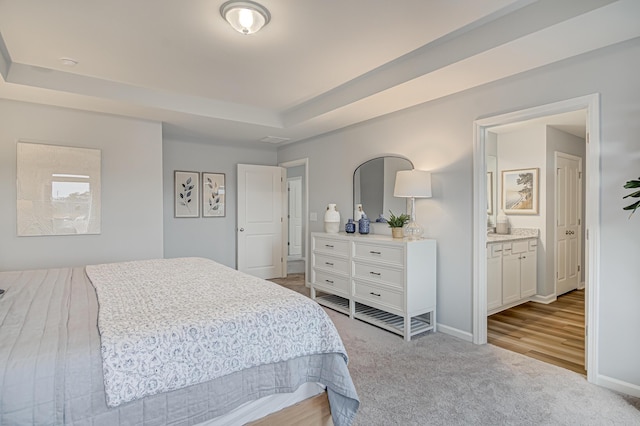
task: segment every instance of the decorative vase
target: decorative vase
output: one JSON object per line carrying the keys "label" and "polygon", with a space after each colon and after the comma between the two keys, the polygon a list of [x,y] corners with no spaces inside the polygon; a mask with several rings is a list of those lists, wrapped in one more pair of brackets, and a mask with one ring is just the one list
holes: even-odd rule
{"label": "decorative vase", "polygon": [[326,210],[324,218],[324,226],[325,232],[330,233],[338,233],[339,231],[340,219],[340,215],[336,208],[336,204],[328,204],[327,210]]}
{"label": "decorative vase", "polygon": [[345,225],[345,232],[348,233],[355,233],[356,227],[356,225],[353,219],[348,219],[348,221]]}
{"label": "decorative vase", "polygon": [[367,214],[363,214],[359,221],[359,233],[362,234],[368,234],[370,230],[370,221],[366,215]]}
{"label": "decorative vase", "polygon": [[393,227],[391,228],[392,232],[392,237],[395,238],[403,238],[403,228],[401,227]]}

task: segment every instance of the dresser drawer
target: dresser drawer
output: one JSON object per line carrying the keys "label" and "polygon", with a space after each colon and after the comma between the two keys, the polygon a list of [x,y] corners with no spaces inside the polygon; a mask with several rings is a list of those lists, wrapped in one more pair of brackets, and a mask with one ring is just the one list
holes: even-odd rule
{"label": "dresser drawer", "polygon": [[366,304],[383,309],[393,309],[399,311],[403,311],[404,307],[403,294],[400,292],[382,288],[373,284],[363,283],[359,281],[354,281],[354,297]]}
{"label": "dresser drawer", "polygon": [[349,241],[345,240],[334,239],[328,238],[318,237],[313,238],[314,244],[313,250],[317,252],[324,253],[331,253],[348,257],[349,251]]}
{"label": "dresser drawer", "polygon": [[347,275],[349,274],[349,263],[347,258],[341,257],[331,256],[322,254],[314,253],[313,258],[314,260],[313,265],[315,268],[338,272]]}
{"label": "dresser drawer", "polygon": [[312,284],[317,289],[324,290],[329,293],[343,295],[347,298],[350,293],[349,282],[349,278],[314,269],[313,274],[314,278]]}
{"label": "dresser drawer", "polygon": [[404,251],[402,246],[391,246],[372,244],[368,243],[356,242],[354,253],[355,258],[377,261],[382,261],[402,265],[404,264]]}
{"label": "dresser drawer", "polygon": [[354,278],[368,280],[383,283],[397,288],[402,291],[404,284],[404,273],[402,269],[396,269],[384,266],[373,264],[354,262]]}

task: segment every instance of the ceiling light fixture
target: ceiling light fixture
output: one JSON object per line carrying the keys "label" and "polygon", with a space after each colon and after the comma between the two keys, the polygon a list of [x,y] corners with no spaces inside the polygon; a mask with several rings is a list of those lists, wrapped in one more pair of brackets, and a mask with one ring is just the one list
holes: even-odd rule
{"label": "ceiling light fixture", "polygon": [[232,0],[223,4],[220,9],[221,16],[237,31],[246,35],[252,34],[258,31],[270,21],[270,14],[268,10],[261,5],[252,1],[238,1]]}

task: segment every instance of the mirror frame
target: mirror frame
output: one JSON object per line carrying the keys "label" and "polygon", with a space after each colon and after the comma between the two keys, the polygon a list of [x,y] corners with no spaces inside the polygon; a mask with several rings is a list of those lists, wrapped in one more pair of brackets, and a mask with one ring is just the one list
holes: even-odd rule
{"label": "mirror frame", "polygon": [[[356,174],[361,167],[366,164],[376,160],[390,158],[395,158],[407,161],[410,166],[410,169],[414,169],[415,167],[412,161],[404,156],[398,155],[383,155],[381,156],[375,157],[363,162],[357,166],[354,170],[352,180],[352,186],[353,194],[352,192],[353,208],[352,212],[354,215],[354,221],[355,219],[355,214],[357,206],[356,199]],[[378,217],[373,217],[364,209],[368,216],[373,223]],[[407,208],[405,205],[405,209],[398,213],[407,213]],[[404,202],[406,203],[406,199]]]}

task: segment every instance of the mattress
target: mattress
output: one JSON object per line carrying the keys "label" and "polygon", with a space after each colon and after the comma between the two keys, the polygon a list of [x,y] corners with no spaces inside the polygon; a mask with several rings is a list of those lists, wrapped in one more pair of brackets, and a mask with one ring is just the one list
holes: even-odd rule
{"label": "mattress", "polygon": [[0,288],[7,290],[0,300],[0,424],[7,425],[35,424],[40,425],[193,425],[218,417],[248,402],[273,394],[292,392],[305,382],[317,382],[326,385],[335,425],[351,424],[359,403],[343,356],[338,353],[309,354],[278,362],[258,365],[228,374],[218,378],[123,403],[116,407],[107,407],[101,352],[101,341],[97,325],[98,303],[95,290],[82,267],[9,272],[0,272]]}

